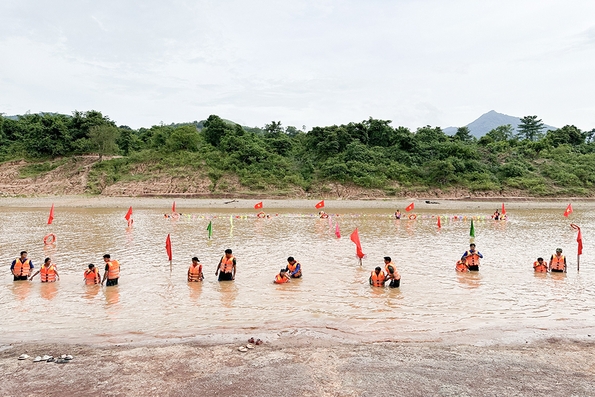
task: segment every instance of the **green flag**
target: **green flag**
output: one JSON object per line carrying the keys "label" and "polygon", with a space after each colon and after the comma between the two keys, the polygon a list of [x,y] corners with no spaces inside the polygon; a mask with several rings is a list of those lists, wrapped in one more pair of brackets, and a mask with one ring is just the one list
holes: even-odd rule
{"label": "green flag", "polygon": [[211,239],[212,233],[212,221],[210,221],[206,229],[208,232],[208,238]]}
{"label": "green flag", "polygon": [[475,231],[474,226],[473,219],[471,220],[470,233],[470,237],[475,237]]}

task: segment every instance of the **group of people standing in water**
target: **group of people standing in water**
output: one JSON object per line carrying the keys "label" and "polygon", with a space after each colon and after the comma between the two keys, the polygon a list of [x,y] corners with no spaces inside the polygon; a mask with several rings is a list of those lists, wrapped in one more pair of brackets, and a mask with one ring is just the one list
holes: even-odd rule
{"label": "group of people standing in water", "polygon": [[[52,263],[50,258],[45,258],[44,263],[39,270],[33,273],[34,266],[32,262],[28,257],[27,251],[21,251],[20,257],[15,259],[11,265],[11,271],[14,281],[30,281],[40,273],[41,283],[50,282],[54,282],[60,279],[56,264]],[[89,264],[88,269],[84,271],[83,279],[86,285],[99,284],[109,286],[114,286],[118,284],[120,269],[120,263],[116,260],[112,260],[110,254],[106,254],[102,257],[106,265],[103,277],[102,279],[98,271],[94,264]]]}
{"label": "group of people standing in water", "polygon": [[[45,258],[44,263],[39,270],[33,273],[34,265],[27,255],[27,251],[22,251],[19,257],[12,262],[11,271],[15,281],[24,280],[32,280],[40,273],[41,283],[54,282],[60,279],[56,264],[51,263],[51,258]],[[110,254],[106,254],[102,257],[105,263],[103,279],[94,264],[89,264],[83,275],[84,282],[88,285],[99,284],[109,286],[114,286],[118,284],[120,269],[120,263],[116,260],[112,260]],[[369,278],[369,284],[374,287],[384,287],[388,281],[390,288],[400,288],[401,277],[390,256],[385,256],[384,261],[384,270],[379,266],[372,271]],[[539,273],[554,272],[566,273],[567,267],[566,259],[561,248],[557,248],[555,253],[551,257],[547,264],[541,256],[533,264],[534,271]],[[215,273],[219,281],[234,281],[236,274],[236,259],[231,249],[226,249],[217,266]],[[479,271],[480,260],[484,257],[476,248],[476,244],[471,243],[469,248],[457,262],[455,268],[459,272]],[[277,284],[283,284],[302,277],[302,265],[291,256],[287,260],[287,265],[279,271],[273,282]],[[193,257],[187,275],[187,282],[200,282],[204,280],[202,265],[197,257]]]}

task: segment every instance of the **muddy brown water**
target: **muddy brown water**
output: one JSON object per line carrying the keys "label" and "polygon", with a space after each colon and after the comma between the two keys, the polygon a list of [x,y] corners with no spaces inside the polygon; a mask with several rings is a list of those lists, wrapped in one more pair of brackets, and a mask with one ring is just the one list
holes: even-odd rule
{"label": "muddy brown water", "polygon": [[[127,229],[123,208],[82,208],[62,209],[52,225],[47,225],[47,209],[0,208],[2,237],[1,262],[4,268],[0,282],[1,343],[26,341],[114,342],[170,339],[229,333],[299,329],[332,330],[347,338],[370,340],[468,340],[478,343],[497,340],[517,341],[552,335],[586,336],[595,330],[595,257],[592,237],[595,232],[595,205],[588,211],[575,212],[569,221],[551,208],[512,211],[506,223],[483,218],[490,213],[467,210],[423,211],[416,220],[395,220],[386,209],[346,209],[328,219],[318,219],[311,210],[270,209],[271,219],[258,219],[251,210],[191,209],[178,220],[166,219],[158,209],[136,209],[133,229]],[[61,281],[42,285],[38,275],[33,282],[13,282],[9,267],[21,250],[27,250],[37,270],[48,255],[58,267]],[[120,285],[113,287],[85,286],[81,278],[89,262],[103,267],[102,254],[109,253],[122,263]],[[403,278],[400,289],[372,288],[367,283],[372,268],[382,265],[384,255],[392,256]],[[459,274],[453,267],[469,244],[470,217],[481,217],[474,221],[477,247],[484,256],[479,273]],[[559,245],[568,256],[568,274],[533,274],[532,264],[539,255],[547,259]],[[225,248],[233,249],[238,269],[235,282],[216,282],[215,267]],[[284,285],[273,285],[272,280],[290,255],[302,262],[304,277]],[[186,274],[192,255],[201,259],[205,276],[204,283],[187,284]],[[576,264],[576,232],[568,226],[572,222],[581,225],[585,244],[579,273]],[[355,247],[348,236],[357,226],[366,257],[361,268],[355,257]],[[168,232],[172,238],[174,260],[171,270],[164,247]],[[58,235],[55,246],[44,246],[42,240],[49,231]],[[214,234],[209,241],[206,229],[211,220]],[[436,215],[443,215],[441,230],[436,227]],[[335,223],[339,224],[342,238],[335,237]]]}

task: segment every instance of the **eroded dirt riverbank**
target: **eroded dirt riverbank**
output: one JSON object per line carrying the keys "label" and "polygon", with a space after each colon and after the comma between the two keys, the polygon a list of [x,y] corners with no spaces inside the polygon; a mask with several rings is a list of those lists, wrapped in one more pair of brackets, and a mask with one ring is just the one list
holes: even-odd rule
{"label": "eroded dirt riverbank", "polygon": [[[4,396],[61,395],[94,396],[409,396],[595,396],[595,343],[552,338],[528,344],[477,346],[459,344],[382,342],[378,343],[356,343],[304,338],[286,337],[264,343],[245,353],[237,351],[238,343],[218,345],[189,342],[172,344],[103,346],[30,344],[5,346],[0,354],[0,394]],[[30,359],[18,362],[17,357],[25,352],[31,355],[70,353],[76,357],[69,364],[35,363]]]}

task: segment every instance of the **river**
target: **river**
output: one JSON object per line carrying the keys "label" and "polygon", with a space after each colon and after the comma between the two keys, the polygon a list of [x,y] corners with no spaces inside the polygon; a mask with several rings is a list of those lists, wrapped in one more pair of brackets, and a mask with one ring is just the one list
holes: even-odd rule
{"label": "river", "polygon": [[[242,333],[313,330],[327,331],[346,338],[366,340],[456,340],[486,343],[493,341],[517,341],[548,336],[577,336],[595,331],[595,279],[592,237],[595,230],[595,205],[589,205],[565,219],[560,209],[540,208],[509,210],[509,221],[498,222],[488,219],[491,212],[473,207],[444,209],[430,208],[417,212],[417,220],[391,218],[391,210],[367,207],[364,201],[360,207],[332,211],[331,220],[318,219],[314,210],[284,208],[267,210],[272,218],[256,219],[254,210],[221,208],[187,209],[178,220],[164,218],[164,210],[154,208],[134,209],[134,226],[128,229],[123,218],[127,208],[60,208],[52,225],[47,225],[48,208],[0,208],[2,234],[0,301],[2,312],[0,341],[10,343],[24,341],[119,342],[161,340]],[[41,284],[38,276],[31,282],[13,282],[9,267],[21,250],[27,250],[37,270],[47,255],[57,264],[61,281]],[[90,262],[103,268],[102,255],[107,253],[121,262],[120,284],[116,287],[84,286],[81,277]],[[402,276],[401,289],[371,288],[367,280],[374,266],[383,266],[383,256],[391,256]],[[469,246],[470,219],[474,217],[477,248],[484,256],[479,273],[455,273],[455,262]],[[547,260],[559,245],[568,257],[568,274],[534,274],[532,264],[539,255]],[[237,274],[235,282],[216,282],[215,267],[226,248],[231,248],[237,259]],[[303,266],[304,277],[281,286],[271,283],[288,256],[294,256]],[[194,255],[202,261],[205,278],[204,283],[186,283],[186,272]],[[576,264],[576,232],[568,225],[572,222],[581,226],[585,244],[579,273]],[[361,268],[355,256],[355,247],[348,235],[357,227],[366,257]],[[171,269],[165,250],[166,235],[171,234],[174,255]],[[43,246],[43,236],[52,231],[58,237],[55,246]],[[214,235],[209,239],[206,227],[212,221]],[[443,216],[440,230],[435,223],[437,215]],[[337,222],[343,237],[334,236]]]}

